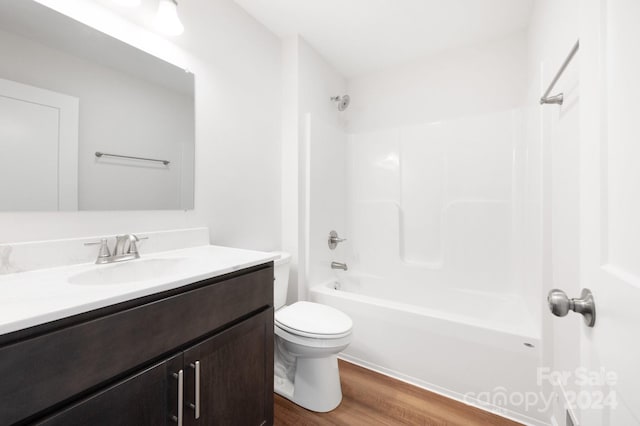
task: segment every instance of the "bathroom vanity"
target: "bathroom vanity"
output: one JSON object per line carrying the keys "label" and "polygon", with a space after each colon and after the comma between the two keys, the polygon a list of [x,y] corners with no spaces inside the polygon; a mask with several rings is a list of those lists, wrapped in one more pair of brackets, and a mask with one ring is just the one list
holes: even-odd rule
{"label": "bathroom vanity", "polygon": [[[77,301],[65,300],[71,311],[85,298],[104,298],[110,287],[121,301],[117,303],[105,302],[106,306],[67,316],[58,308],[37,319],[28,313],[21,321],[38,321],[56,315],[58,319],[4,333],[0,337],[0,424],[79,425],[202,425],[223,424],[268,425],[273,423],[273,263],[262,253],[208,246],[177,251],[185,262],[179,271],[169,272],[166,279],[144,281],[151,284],[101,284],[96,274],[93,284],[76,285]],[[86,276],[87,271],[102,271],[102,277],[118,276],[111,271],[128,265],[82,265],[17,274],[8,281],[23,280],[28,295],[34,280],[50,275],[53,288],[74,281],[68,277]],[[244,260],[235,263],[231,260],[236,254],[220,261],[227,251],[245,254]],[[177,258],[173,255],[155,258],[154,270],[160,259]],[[207,257],[212,259],[207,273],[205,265]],[[135,260],[130,265],[144,265],[143,260]],[[17,299],[15,294],[9,294],[7,300]],[[0,282],[4,290],[8,282]]]}

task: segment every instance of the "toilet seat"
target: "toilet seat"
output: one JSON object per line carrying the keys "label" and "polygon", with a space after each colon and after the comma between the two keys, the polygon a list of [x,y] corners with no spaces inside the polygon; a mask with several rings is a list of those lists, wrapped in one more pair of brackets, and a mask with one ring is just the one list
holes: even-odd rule
{"label": "toilet seat", "polygon": [[324,337],[322,338],[303,336],[296,333],[292,333],[281,327],[276,325],[274,332],[275,335],[289,342],[303,346],[307,348],[312,348],[319,351],[328,350],[332,351],[347,346],[351,341],[351,333],[349,332],[345,334],[329,338]]}
{"label": "toilet seat", "polygon": [[293,335],[305,339],[328,340],[340,339],[351,335],[351,331],[346,332],[338,334],[316,334],[305,332],[287,327],[279,323],[275,324],[277,331],[278,329],[289,335]]}
{"label": "toilet seat", "polygon": [[316,303],[301,301],[282,308],[275,313],[275,326],[293,335],[310,338],[321,339],[338,339],[350,335],[353,323],[347,315],[332,307]]}

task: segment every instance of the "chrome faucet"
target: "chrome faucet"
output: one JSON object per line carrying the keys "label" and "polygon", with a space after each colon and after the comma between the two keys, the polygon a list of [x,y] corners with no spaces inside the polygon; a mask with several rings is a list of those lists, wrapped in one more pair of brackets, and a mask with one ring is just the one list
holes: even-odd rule
{"label": "chrome faucet", "polygon": [[337,262],[333,261],[332,263],[331,261],[331,268],[334,269],[339,269],[345,271],[349,270],[348,269],[348,267],[346,263]]}
{"label": "chrome faucet", "polygon": [[124,234],[116,237],[116,243],[114,249],[113,256],[135,255],[137,259],[139,256],[137,249],[137,242],[139,242],[139,238],[133,234]]}
{"label": "chrome faucet", "polygon": [[108,241],[105,237],[101,241],[85,243],[86,246],[93,245],[100,245],[99,253],[95,264],[103,264],[112,263],[136,259],[140,257],[137,246],[137,243],[142,239],[146,239],[147,237],[140,238],[133,234],[117,235],[113,253],[109,250]]}

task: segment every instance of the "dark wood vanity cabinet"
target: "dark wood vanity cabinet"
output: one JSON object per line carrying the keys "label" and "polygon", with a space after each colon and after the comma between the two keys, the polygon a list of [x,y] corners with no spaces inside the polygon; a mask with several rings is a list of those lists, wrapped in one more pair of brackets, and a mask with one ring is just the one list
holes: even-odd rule
{"label": "dark wood vanity cabinet", "polygon": [[[273,420],[273,310],[271,309],[184,351],[184,363],[186,367],[186,381],[191,384],[185,388],[186,411],[184,425],[253,425],[272,424]],[[196,389],[196,363],[199,363],[200,387],[198,397]],[[199,418],[196,420],[196,404],[199,404]]]}
{"label": "dark wood vanity cabinet", "polygon": [[177,418],[177,406],[178,400],[177,387],[178,383],[177,378],[173,376],[182,368],[182,353],[172,358],[154,365],[82,400],[65,408],[42,420],[35,421],[35,424],[45,426],[59,426],[84,425],[101,426],[124,425],[166,425],[175,424],[173,418]]}
{"label": "dark wood vanity cabinet", "polygon": [[0,374],[7,379],[0,381],[0,424],[33,424],[50,426],[97,425],[133,425],[138,426],[177,425],[181,421],[183,425],[273,425],[273,267],[270,263],[117,306],[80,316],[70,325],[66,319],[58,328],[27,338],[20,334],[18,340],[12,342],[0,341]]}

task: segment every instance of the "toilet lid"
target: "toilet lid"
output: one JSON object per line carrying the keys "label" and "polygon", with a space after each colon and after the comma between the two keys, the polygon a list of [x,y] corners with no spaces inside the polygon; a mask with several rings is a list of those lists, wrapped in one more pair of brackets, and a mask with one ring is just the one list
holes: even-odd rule
{"label": "toilet lid", "polygon": [[279,310],[275,314],[275,322],[285,327],[291,331],[299,331],[306,334],[321,335],[337,335],[346,333],[350,331],[353,324],[351,318],[342,312],[329,306],[305,301],[301,301],[285,307]]}

